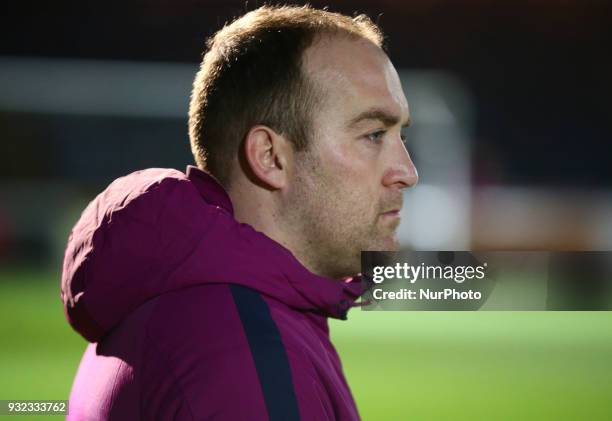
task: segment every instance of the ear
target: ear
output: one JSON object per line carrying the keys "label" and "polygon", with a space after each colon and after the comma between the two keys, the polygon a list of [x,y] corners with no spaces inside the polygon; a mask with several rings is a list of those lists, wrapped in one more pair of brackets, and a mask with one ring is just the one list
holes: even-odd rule
{"label": "ear", "polygon": [[253,174],[256,178],[260,182],[272,189],[281,189],[286,186],[288,179],[288,168],[292,155],[293,150],[291,145],[287,139],[267,126],[262,125],[258,125],[251,128],[247,134],[244,141],[244,150],[246,160]]}

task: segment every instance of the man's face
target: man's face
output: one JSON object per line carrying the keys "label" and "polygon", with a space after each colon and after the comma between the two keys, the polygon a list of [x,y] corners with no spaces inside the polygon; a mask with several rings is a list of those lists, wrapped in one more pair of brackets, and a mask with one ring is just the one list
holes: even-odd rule
{"label": "man's face", "polygon": [[304,71],[324,95],[323,103],[312,114],[313,132],[309,150],[295,154],[296,163],[287,197],[287,204],[294,228],[299,229],[304,241],[302,253],[306,253],[317,272],[333,277],[348,276],[360,271],[360,250],[397,250],[399,245],[395,232],[400,222],[399,211],[402,206],[402,189],[416,184],[418,178],[417,173],[402,140],[401,129],[409,123],[409,109],[396,71],[384,52],[368,41],[335,36],[322,39],[304,53]]}

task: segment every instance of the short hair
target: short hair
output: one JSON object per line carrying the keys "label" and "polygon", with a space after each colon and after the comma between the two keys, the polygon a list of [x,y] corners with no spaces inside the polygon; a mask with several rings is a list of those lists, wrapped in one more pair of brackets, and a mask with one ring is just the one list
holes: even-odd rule
{"label": "short hair", "polygon": [[306,6],[272,6],[266,5],[249,12],[216,32],[207,42],[207,50],[193,84],[189,113],[189,134],[192,152],[198,167],[214,176],[225,188],[229,187],[231,175],[231,163],[249,129],[258,124],[266,125],[287,137],[296,151],[304,150],[308,146],[311,125],[310,116],[314,107],[321,99],[322,95],[302,70],[302,54],[319,36],[335,34],[367,39],[382,48],[383,36],[379,28],[365,14],[352,17]]}

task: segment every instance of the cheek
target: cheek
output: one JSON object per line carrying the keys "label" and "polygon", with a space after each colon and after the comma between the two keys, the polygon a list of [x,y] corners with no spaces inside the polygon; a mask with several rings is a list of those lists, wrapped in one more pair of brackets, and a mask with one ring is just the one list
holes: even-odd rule
{"label": "cheek", "polygon": [[360,183],[358,179],[359,174],[355,172],[351,172],[353,168],[346,168],[346,174],[326,184],[327,188],[325,194],[327,198],[327,202],[324,206],[328,209],[321,213],[329,215],[333,219],[339,230],[345,229],[355,233],[369,230],[371,226],[375,221],[375,201],[365,183]]}
{"label": "cheek", "polygon": [[329,136],[319,138],[321,146],[308,166],[310,187],[318,193],[320,204],[331,215],[342,215],[355,221],[363,221],[367,224],[377,208],[377,190],[376,169],[372,158],[367,151],[362,150],[358,140],[347,140],[340,137],[334,137]]}
{"label": "cheek", "polygon": [[370,182],[373,176],[372,157],[368,155],[367,151],[362,150],[359,140],[350,139],[340,141],[337,137],[334,144],[334,139],[323,139],[329,146],[322,150],[319,155],[320,169],[333,178],[352,185]]}

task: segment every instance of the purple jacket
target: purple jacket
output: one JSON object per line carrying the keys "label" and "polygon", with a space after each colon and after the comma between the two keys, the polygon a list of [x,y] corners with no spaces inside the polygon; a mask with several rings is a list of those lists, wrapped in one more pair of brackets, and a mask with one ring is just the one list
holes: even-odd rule
{"label": "purple jacket", "polygon": [[171,169],[148,169],[117,179],[89,205],[71,232],[64,258],[61,293],[68,322],[89,342],[72,387],[67,420],[356,420],[359,416],[337,354],[330,340],[327,317],[343,319],[361,292],[359,280],[339,281],[314,275],[301,265],[287,249],[248,225],[236,222],[229,196],[212,177],[192,166],[186,173]]}

